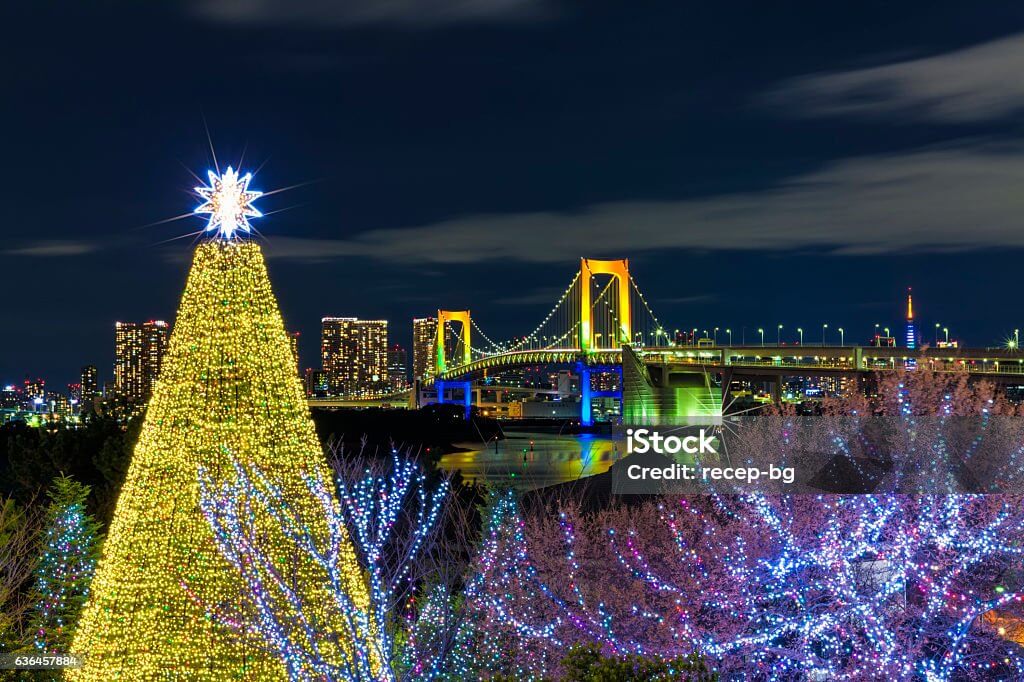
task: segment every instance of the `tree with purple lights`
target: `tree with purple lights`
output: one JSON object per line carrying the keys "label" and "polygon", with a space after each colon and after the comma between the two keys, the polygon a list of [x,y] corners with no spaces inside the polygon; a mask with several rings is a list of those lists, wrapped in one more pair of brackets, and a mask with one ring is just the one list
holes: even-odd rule
{"label": "tree with purple lights", "polygon": [[[895,495],[901,485],[918,489],[947,482],[957,468],[983,460],[993,468],[974,467],[983,488],[1006,486],[1019,478],[1015,463],[1022,449],[1018,420],[995,421],[1015,411],[986,384],[969,385],[965,377],[919,370],[881,380],[872,400],[855,394],[826,405],[826,416],[811,436],[851,458],[866,455],[929,464],[905,469],[885,482],[886,495],[713,495],[673,498],[586,514],[572,503],[524,514],[510,494],[497,501],[470,591],[483,632],[466,646],[466,659],[481,662],[481,673],[539,678],[556,674],[566,646],[597,641],[610,655],[707,655],[729,679],[1004,679],[1024,676],[1024,651],[1013,634],[1024,617],[1024,502],[1019,495]],[[764,426],[763,451],[783,454],[797,447],[785,414]],[[868,419],[883,415],[882,428]]]}
{"label": "tree with purple lights", "polygon": [[964,492],[981,493],[1019,492],[1024,482],[1024,420],[1018,418],[1022,408],[1014,405],[990,381],[971,382],[967,372],[933,372],[923,365],[914,370],[879,374],[872,379],[875,389],[870,397],[858,392],[826,400],[819,431],[827,431],[837,452],[855,464],[868,460],[883,462],[890,473],[873,489],[875,493],[918,492],[923,494]]}
{"label": "tree with purple lights", "polygon": [[1014,678],[1024,672],[1024,652],[989,625],[985,616],[996,611],[1022,615],[1022,595],[1010,581],[1023,564],[1024,512],[1019,498],[862,496],[780,497],[752,496],[665,499],[632,510],[616,509],[590,516],[564,506],[557,516],[522,515],[508,497],[503,519],[491,525],[481,557],[481,573],[471,591],[486,631],[483,643],[521,643],[491,658],[490,672],[539,678],[557,671],[559,656],[571,644],[598,642],[610,653],[669,656],[706,654],[724,675],[744,679],[861,679],[879,677],[928,680]]}

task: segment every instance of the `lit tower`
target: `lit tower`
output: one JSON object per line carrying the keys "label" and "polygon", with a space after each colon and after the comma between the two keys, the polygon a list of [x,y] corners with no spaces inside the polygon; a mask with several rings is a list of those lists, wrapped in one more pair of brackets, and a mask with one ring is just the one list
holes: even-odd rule
{"label": "lit tower", "polygon": [[907,302],[907,313],[906,334],[907,348],[911,349],[915,349],[917,345],[917,336],[916,327],[914,321],[913,311],[912,292],[908,287]]}
{"label": "lit tower", "polygon": [[[230,168],[222,175],[210,174],[210,186],[196,189],[206,201],[196,211],[211,214],[206,230],[214,235],[197,247],[163,363],[116,508],[71,650],[87,654],[83,668],[67,672],[72,680],[285,680],[286,667],[249,633],[220,625],[226,616],[245,620],[242,579],[218,551],[212,532],[199,507],[198,467],[219,482],[233,477],[233,461],[260,469],[310,524],[309,531],[321,547],[327,535],[321,503],[310,496],[302,475],[313,472],[331,480],[307,407],[290,345],[259,244],[240,238],[250,230],[247,218],[260,215],[250,204],[260,193],[248,191],[249,175],[240,176]],[[248,521],[252,534],[275,560],[274,570],[303,595],[302,600],[329,604],[329,595],[320,591],[331,582],[311,559],[289,544],[272,518],[258,513]],[[339,630],[326,606],[317,629],[327,656],[339,664],[352,656],[351,643],[331,635]],[[367,595],[351,543],[338,547],[346,568],[342,578],[355,605],[366,609]]]}

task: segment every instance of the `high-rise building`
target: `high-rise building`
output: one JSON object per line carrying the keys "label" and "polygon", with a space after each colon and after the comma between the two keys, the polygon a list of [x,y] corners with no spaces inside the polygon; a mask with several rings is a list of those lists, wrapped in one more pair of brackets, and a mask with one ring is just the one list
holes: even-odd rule
{"label": "high-rise building", "polygon": [[98,395],[98,375],[97,368],[93,365],[86,365],[81,368],[81,377],[80,381],[81,399],[83,402],[90,402]]}
{"label": "high-rise building", "polygon": [[399,344],[391,344],[388,349],[388,375],[390,383],[390,388],[396,391],[400,391],[406,388],[408,377],[408,353],[406,349]]}
{"label": "high-rise building", "polygon": [[413,318],[413,379],[423,379],[432,376],[436,361],[435,354],[437,327],[437,319],[433,317]]}
{"label": "high-rise building", "polygon": [[22,404],[23,398],[22,392],[14,385],[5,385],[0,391],[0,409],[5,409],[14,410],[20,408]]}
{"label": "high-rise building", "polygon": [[299,357],[299,346],[300,332],[297,331],[293,332],[286,332],[289,342],[293,357],[295,362],[296,372],[301,376]]}
{"label": "high-rise building", "polygon": [[49,392],[46,397],[45,401],[45,408],[47,412],[62,417],[68,417],[72,412],[72,405],[71,400],[68,395],[61,394],[53,392]]}
{"label": "high-rise building", "polygon": [[41,378],[33,380],[26,378],[24,382],[23,398],[29,403],[37,403],[45,400],[45,380]]}
{"label": "high-rise building", "polygon": [[305,390],[307,397],[327,397],[329,394],[329,387],[328,376],[325,371],[311,368],[307,368],[304,377]]}
{"label": "high-rise building", "polygon": [[334,395],[362,395],[381,392],[388,387],[388,324],[387,320],[361,320],[357,318],[325,317],[322,321],[321,352],[322,356],[322,369],[327,373],[330,393]]}
{"label": "high-rise building", "polygon": [[142,323],[124,322],[115,322],[115,355],[114,374],[117,393],[132,402],[141,402],[147,400],[156,382],[167,346],[170,325],[163,321],[157,320]]}

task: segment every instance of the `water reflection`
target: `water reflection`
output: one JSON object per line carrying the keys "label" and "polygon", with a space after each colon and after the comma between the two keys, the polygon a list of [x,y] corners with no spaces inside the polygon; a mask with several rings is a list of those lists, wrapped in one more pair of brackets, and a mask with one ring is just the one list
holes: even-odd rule
{"label": "water reflection", "polygon": [[454,444],[467,451],[444,455],[440,461],[440,467],[450,471],[460,470],[465,480],[507,484],[519,490],[529,490],[574,480],[607,471],[612,464],[624,455],[623,444],[606,435],[583,434],[573,435],[560,435],[544,433],[507,433],[506,439],[484,446],[479,442]]}

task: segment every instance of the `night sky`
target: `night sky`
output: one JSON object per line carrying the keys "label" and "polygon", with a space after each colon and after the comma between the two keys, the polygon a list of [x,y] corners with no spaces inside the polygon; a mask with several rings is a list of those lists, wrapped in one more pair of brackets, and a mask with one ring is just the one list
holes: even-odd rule
{"label": "night sky", "polygon": [[1024,9],[1019,3],[856,3],[695,3],[550,2],[543,0],[223,0],[168,3],[134,2],[7,2],[0,11],[2,25],[3,233],[0,255],[5,294],[0,320],[0,383],[41,375],[54,387],[76,379],[82,364],[97,364],[101,382],[111,379],[114,320],[173,319],[189,261],[196,217],[157,225],[196,206],[190,191],[212,163],[207,128],[219,161],[258,171],[252,186],[263,191],[298,186],[260,201],[270,273],[288,327],[302,331],[302,366],[318,365],[319,318],[327,315],[389,318],[394,340],[409,345],[410,317],[466,307],[493,339],[526,333],[544,316],[574,274],[580,256],[631,259],[632,273],[667,327],[805,329],[845,327],[847,341],[866,341],[876,324],[899,326],[905,289],[911,285],[925,341],[938,321],[972,345],[997,344],[1024,323],[1020,276],[1024,242]]}

